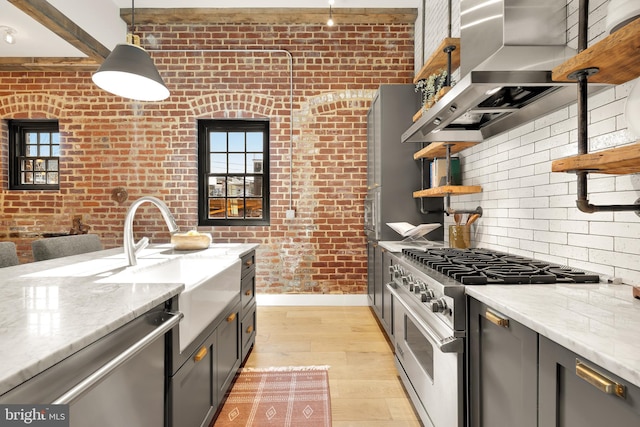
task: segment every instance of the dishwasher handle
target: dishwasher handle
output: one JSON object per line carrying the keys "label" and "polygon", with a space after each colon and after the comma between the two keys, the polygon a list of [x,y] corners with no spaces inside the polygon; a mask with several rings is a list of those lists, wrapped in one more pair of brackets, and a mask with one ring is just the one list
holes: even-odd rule
{"label": "dishwasher handle", "polygon": [[61,396],[52,403],[53,405],[69,404],[75,400],[106,377],[124,363],[133,357],[177,325],[184,316],[180,311],[175,313],[165,313],[171,316],[170,318],[152,331],[118,355],[106,363],[90,375]]}

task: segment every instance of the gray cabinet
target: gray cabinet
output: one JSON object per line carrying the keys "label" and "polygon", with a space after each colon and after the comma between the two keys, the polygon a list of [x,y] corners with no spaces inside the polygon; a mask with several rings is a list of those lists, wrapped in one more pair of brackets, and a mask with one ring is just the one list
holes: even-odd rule
{"label": "gray cabinet", "polygon": [[469,298],[469,318],[467,363],[468,369],[469,423],[470,427],[493,427],[502,426],[537,427],[537,333],[506,317],[473,298]]}
{"label": "gray cabinet", "polygon": [[223,399],[226,392],[230,387],[241,362],[240,335],[240,306],[238,305],[235,310],[229,313],[216,329],[216,340],[217,344],[216,355],[216,366],[215,375],[217,387],[216,393],[217,395],[216,408]]}
{"label": "gray cabinet", "polygon": [[240,315],[241,305],[239,297],[207,329],[208,333],[200,345],[190,345],[186,353],[189,357],[180,357],[184,362],[169,379],[170,419],[170,426],[177,427],[199,427],[208,425],[229,388],[241,362],[240,333]]}
{"label": "gray cabinet", "polygon": [[255,250],[242,257],[241,290],[240,332],[240,336],[241,360],[244,361],[255,342],[257,322],[256,315],[256,301],[255,297],[256,285],[255,262]]}
{"label": "gray cabinet", "polygon": [[368,258],[368,293],[370,304],[388,337],[391,337],[393,333],[392,326],[393,319],[392,314],[392,298],[390,292],[386,289],[386,284],[391,282],[391,275],[389,267],[392,263],[390,253],[376,242],[369,241],[367,246]]}
{"label": "gray cabinet", "polygon": [[[640,426],[640,388],[628,383],[595,364],[544,337],[540,337],[539,376],[539,394],[540,426],[549,427],[599,427],[603,426],[632,427]],[[616,395],[617,390],[622,396]]]}
{"label": "gray cabinet", "polygon": [[[428,222],[443,223],[443,200],[439,198],[421,201],[413,198],[413,191],[422,186],[422,177],[421,162],[414,160],[413,155],[420,147],[415,144],[401,144],[401,135],[411,124],[411,117],[420,107],[420,97],[413,84],[382,84],[373,99],[367,118],[367,184],[368,192],[365,202],[365,231],[369,239],[378,241],[391,240],[399,240],[403,238],[385,224],[389,222],[408,222],[415,225]],[[430,234],[432,240],[443,240],[443,231],[441,227]],[[421,203],[425,204],[425,210],[431,213],[421,213]]]}

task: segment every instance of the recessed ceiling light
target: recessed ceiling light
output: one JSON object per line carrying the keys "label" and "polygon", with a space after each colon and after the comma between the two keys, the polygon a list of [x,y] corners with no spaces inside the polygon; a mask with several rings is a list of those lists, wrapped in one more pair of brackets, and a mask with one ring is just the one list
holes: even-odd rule
{"label": "recessed ceiling light", "polygon": [[10,27],[6,26],[0,26],[0,31],[2,34],[2,38],[6,43],[11,44],[15,44],[16,40],[14,35],[18,32],[16,30]]}

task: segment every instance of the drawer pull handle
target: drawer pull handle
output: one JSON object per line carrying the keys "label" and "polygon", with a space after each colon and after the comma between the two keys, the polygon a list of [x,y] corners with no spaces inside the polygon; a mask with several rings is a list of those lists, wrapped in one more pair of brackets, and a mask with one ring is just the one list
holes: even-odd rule
{"label": "drawer pull handle", "polygon": [[576,360],[576,375],[604,393],[618,396],[625,399],[626,393],[626,388],[625,386],[614,381],[578,360]]}
{"label": "drawer pull handle", "polygon": [[253,325],[249,325],[251,326],[248,326],[246,331],[248,334],[252,333],[254,329]]}
{"label": "drawer pull handle", "polygon": [[253,261],[251,258],[249,261],[248,259],[245,263],[246,266],[249,267],[252,265],[253,265]]}
{"label": "drawer pull handle", "polygon": [[250,296],[252,293],[252,291],[251,290],[247,290],[245,293],[246,296]]}
{"label": "drawer pull handle", "polygon": [[194,361],[197,362],[201,361],[207,355],[208,351],[206,347],[202,347],[195,355],[194,357]]}
{"label": "drawer pull handle", "polygon": [[233,322],[236,318],[236,314],[235,312],[233,313],[227,317],[227,322],[229,323]]}
{"label": "drawer pull handle", "polygon": [[498,326],[508,328],[509,326],[509,319],[501,317],[494,313],[489,311],[486,311],[486,319]]}

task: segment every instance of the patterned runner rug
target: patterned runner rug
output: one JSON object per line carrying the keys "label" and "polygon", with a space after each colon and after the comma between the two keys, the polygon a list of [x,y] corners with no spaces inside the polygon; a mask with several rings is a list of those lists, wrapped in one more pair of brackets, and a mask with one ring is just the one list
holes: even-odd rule
{"label": "patterned runner rug", "polygon": [[212,427],[239,427],[243,426],[266,427],[328,427],[332,426],[331,419],[330,398],[328,378],[328,366],[305,366],[301,367],[291,367],[258,369],[244,368],[236,379],[231,391],[220,413],[214,422]]}

